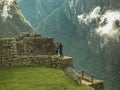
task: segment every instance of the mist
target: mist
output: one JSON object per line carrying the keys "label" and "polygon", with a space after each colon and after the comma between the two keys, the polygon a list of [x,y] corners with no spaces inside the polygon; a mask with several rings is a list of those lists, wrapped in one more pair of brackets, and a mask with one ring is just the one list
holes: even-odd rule
{"label": "mist", "polygon": [[80,23],[84,23],[88,25],[89,25],[89,22],[90,24],[93,20],[101,17],[100,13],[100,9],[101,9],[98,5],[94,10],[89,13],[85,14],[78,15],[78,17],[77,17]]}
{"label": "mist", "polygon": [[119,42],[118,38],[120,34],[119,32],[120,28],[120,11],[116,11],[110,10],[105,11],[105,13],[101,14],[101,10],[100,12],[101,7],[97,6],[94,10],[89,13],[91,14],[86,15],[88,14],[84,14],[78,15],[78,19],[80,24],[83,23],[87,25],[88,25],[94,21],[92,20],[96,20],[99,19],[99,21],[97,21],[96,26],[98,26],[94,28],[94,30],[98,36],[99,35],[101,37],[103,37],[105,42],[110,38],[118,41]]}
{"label": "mist", "polygon": [[12,15],[9,14],[11,4],[15,1],[13,0],[2,0],[1,2],[0,0],[0,4],[3,4],[3,9],[2,9],[0,14],[3,19],[4,23],[8,17],[12,18]]}
{"label": "mist", "polygon": [[110,38],[117,39],[117,36],[119,36],[120,22],[120,12],[118,11],[106,11],[105,14],[104,13],[100,19],[101,21],[99,23],[98,27],[96,29],[97,35],[98,33],[101,37]]}

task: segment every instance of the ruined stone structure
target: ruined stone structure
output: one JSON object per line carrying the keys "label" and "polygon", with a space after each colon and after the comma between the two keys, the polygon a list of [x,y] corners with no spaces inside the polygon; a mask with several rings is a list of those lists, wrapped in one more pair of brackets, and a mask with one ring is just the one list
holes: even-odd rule
{"label": "ruined stone structure", "polygon": [[73,67],[72,58],[69,57],[61,58],[58,56],[54,55],[55,53],[55,45],[53,39],[54,38],[45,38],[40,35],[36,34],[25,34],[26,33],[22,34],[22,35],[15,38],[0,38],[0,67],[11,66],[42,66],[58,68],[63,69],[67,67]]}
{"label": "ruined stone structure", "polygon": [[[18,66],[43,66],[52,68],[56,68],[64,70],[65,73],[73,79],[79,84],[85,84],[81,81],[83,81],[81,74],[80,74],[73,69],[73,64],[72,59],[73,58],[64,56],[64,58],[62,58],[58,56],[55,55],[55,46],[53,38],[47,38],[40,36],[42,35],[34,34],[29,34],[25,33],[20,36],[13,38],[0,38],[0,67]],[[99,88],[103,87],[103,82],[98,83],[94,83],[92,84],[89,82],[84,82],[95,88]],[[94,80],[95,82],[95,79]]]}

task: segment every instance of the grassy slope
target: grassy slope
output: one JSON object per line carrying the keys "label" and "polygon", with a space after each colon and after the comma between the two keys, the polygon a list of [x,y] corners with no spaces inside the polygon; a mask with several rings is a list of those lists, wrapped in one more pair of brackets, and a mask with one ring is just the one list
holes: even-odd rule
{"label": "grassy slope", "polygon": [[106,90],[103,88],[101,89],[97,89],[100,90]]}
{"label": "grassy slope", "polygon": [[73,80],[67,76],[65,74],[63,71],[54,69],[47,68],[33,67],[19,67],[15,68],[0,68],[0,90],[95,90],[87,86],[81,85],[80,86]]}

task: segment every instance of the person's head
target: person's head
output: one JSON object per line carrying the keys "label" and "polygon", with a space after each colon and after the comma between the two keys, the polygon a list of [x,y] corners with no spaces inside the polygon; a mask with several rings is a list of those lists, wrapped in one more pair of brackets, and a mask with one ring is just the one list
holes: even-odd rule
{"label": "person's head", "polygon": [[62,43],[59,44],[62,45]]}

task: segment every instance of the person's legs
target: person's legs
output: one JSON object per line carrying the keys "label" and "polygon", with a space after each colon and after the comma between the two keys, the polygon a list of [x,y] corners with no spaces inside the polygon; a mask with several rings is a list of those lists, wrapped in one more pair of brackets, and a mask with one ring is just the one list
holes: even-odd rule
{"label": "person's legs", "polygon": [[58,50],[56,50],[56,55],[58,55]]}
{"label": "person's legs", "polygon": [[63,54],[61,49],[60,52],[60,57],[63,57]]}

